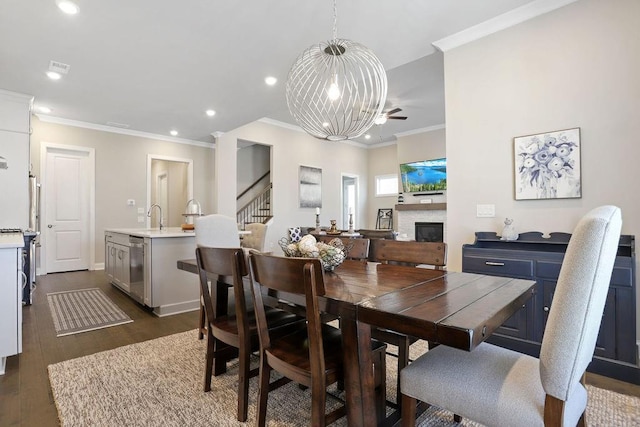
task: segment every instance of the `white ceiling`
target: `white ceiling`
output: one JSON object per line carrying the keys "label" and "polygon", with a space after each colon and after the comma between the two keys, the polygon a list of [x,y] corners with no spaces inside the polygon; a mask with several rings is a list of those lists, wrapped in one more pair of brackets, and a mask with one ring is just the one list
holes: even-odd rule
{"label": "white ceiling", "polygon": [[[35,106],[46,105],[52,109],[51,117],[100,125],[110,122],[127,124],[131,130],[167,136],[170,129],[177,129],[182,139],[211,142],[213,132],[226,132],[261,118],[295,124],[287,109],[284,90],[288,70],[300,53],[312,44],[332,38],[332,1],[266,0],[225,1],[219,0],[77,0],[81,12],[73,16],[63,14],[52,0],[1,0],[0,6],[0,89],[35,95]],[[400,107],[407,121],[393,120],[371,129],[372,140],[357,139],[361,143],[374,144],[395,139],[395,135],[444,124],[443,54],[433,47],[432,43],[531,2],[527,0],[338,0],[338,36],[362,43],[376,53],[388,72],[388,108]],[[45,77],[50,59],[71,65],[69,73],[57,82]],[[279,79],[277,86],[269,87],[263,81],[268,74]],[[204,112],[208,107],[218,111],[213,118],[207,117]]]}

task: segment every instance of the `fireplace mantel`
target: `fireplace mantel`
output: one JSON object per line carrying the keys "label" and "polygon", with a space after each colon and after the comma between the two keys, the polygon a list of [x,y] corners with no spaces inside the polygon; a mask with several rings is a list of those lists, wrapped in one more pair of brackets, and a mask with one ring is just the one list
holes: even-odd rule
{"label": "fireplace mantel", "polygon": [[446,224],[447,208],[447,202],[441,203],[422,203],[396,204],[395,208],[397,215],[395,213],[397,230],[400,236],[405,236],[411,240],[415,239],[415,222],[442,222],[444,225],[444,240],[446,243],[447,228]]}
{"label": "fireplace mantel", "polygon": [[446,210],[447,203],[414,203],[410,204],[396,204],[395,207],[396,211],[400,211],[423,210]]}

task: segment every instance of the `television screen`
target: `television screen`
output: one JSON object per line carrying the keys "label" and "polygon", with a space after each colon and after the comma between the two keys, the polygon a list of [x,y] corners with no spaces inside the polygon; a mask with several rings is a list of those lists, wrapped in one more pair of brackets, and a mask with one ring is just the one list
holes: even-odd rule
{"label": "television screen", "polygon": [[439,191],[446,190],[447,179],[446,178],[446,158],[435,159],[401,164],[400,169],[403,192]]}

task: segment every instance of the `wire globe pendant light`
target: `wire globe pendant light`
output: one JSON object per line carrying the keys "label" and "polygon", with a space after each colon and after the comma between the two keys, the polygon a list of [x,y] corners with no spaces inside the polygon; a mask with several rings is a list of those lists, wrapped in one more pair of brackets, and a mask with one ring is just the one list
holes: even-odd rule
{"label": "wire globe pendant light", "polygon": [[334,27],[332,40],[313,45],[304,51],[297,59],[289,72],[286,84],[286,97],[289,110],[299,126],[312,136],[332,141],[337,141],[356,138],[364,134],[381,114],[386,100],[387,90],[387,80],[384,68],[373,52],[361,44],[349,40],[337,38],[337,9],[335,0],[333,4]]}

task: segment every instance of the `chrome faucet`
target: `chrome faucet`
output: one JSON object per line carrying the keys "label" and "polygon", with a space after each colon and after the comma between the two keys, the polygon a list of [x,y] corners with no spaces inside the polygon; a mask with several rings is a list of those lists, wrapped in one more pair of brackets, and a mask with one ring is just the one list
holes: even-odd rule
{"label": "chrome faucet", "polygon": [[162,230],[164,226],[163,225],[162,207],[158,204],[154,204],[152,205],[151,205],[147,213],[147,217],[151,217],[152,208],[157,207],[159,211],[159,229]]}

